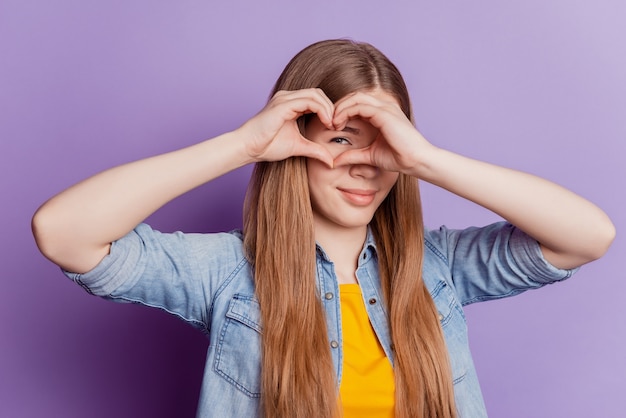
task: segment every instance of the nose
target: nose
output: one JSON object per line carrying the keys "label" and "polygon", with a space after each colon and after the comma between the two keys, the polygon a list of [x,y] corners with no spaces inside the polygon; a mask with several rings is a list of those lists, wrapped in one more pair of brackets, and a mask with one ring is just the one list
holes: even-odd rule
{"label": "nose", "polygon": [[380,170],[378,167],[370,165],[364,164],[356,164],[350,166],[349,171],[350,175],[354,177],[370,178],[374,178],[379,174]]}

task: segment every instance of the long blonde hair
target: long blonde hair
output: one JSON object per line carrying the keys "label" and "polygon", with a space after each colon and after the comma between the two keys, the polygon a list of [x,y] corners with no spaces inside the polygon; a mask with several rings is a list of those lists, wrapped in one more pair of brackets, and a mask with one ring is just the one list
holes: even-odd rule
{"label": "long blonde hair", "polygon": [[[248,258],[254,267],[255,292],[260,304],[263,325],[262,342],[262,383],[261,408],[265,417],[334,417],[339,415],[337,382],[332,361],[324,313],[316,284],[315,267],[315,240],[305,158],[294,157],[283,161],[257,163],[249,185],[244,214],[244,247]],[[370,225],[377,244],[379,269],[385,301],[389,312],[391,336],[394,349],[395,416],[399,418],[418,417],[456,418],[451,368],[435,305],[422,279],[423,225],[417,179],[401,174],[396,184],[376,212]],[[412,119],[412,110],[406,86],[397,68],[379,51],[371,45],[347,40],[330,40],[316,43],[304,49],[291,60],[277,81],[272,92],[320,87],[333,102],[354,91],[380,88],[396,97],[405,114]]]}

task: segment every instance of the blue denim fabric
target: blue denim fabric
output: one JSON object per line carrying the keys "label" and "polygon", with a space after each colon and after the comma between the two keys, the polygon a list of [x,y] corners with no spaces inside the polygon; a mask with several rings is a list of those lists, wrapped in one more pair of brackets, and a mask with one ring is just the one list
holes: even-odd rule
{"label": "blue denim fabric", "polygon": [[[82,275],[66,272],[69,277],[95,295],[121,302],[134,302],[162,309],[175,315],[206,333],[210,338],[197,416],[236,417],[258,416],[260,389],[260,310],[254,294],[251,267],[243,256],[241,236],[237,232],[213,234],[160,233],[143,224],[112,245],[110,253],[94,270]],[[456,400],[460,418],[478,418],[487,416],[468,343],[467,328],[462,306],[475,302],[509,296],[570,277],[574,270],[558,270],[544,260],[537,242],[510,224],[498,223],[486,227],[461,230],[450,230],[443,227],[436,231],[426,231],[423,276],[438,310],[452,364]],[[393,363],[387,310],[381,302],[383,298],[379,279],[375,243],[370,234],[360,255],[356,272],[370,320],[386,354]],[[316,264],[319,295],[326,311],[328,334],[333,360],[339,381],[342,374],[342,340],[338,285],[332,263],[318,246]]]}

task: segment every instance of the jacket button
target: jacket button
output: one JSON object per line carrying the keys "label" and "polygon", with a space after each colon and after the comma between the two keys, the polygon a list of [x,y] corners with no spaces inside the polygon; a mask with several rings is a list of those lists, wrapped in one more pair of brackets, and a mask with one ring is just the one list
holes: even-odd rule
{"label": "jacket button", "polygon": [[376,304],[377,300],[374,298],[370,298],[372,299],[369,299],[368,303],[371,305],[372,305]]}
{"label": "jacket button", "polygon": [[329,292],[326,292],[324,296],[326,300],[331,300],[333,297],[333,293]]}
{"label": "jacket button", "polygon": [[439,312],[438,317],[439,321],[442,321],[444,318],[444,316],[440,313]]}
{"label": "jacket button", "polygon": [[330,344],[332,348],[338,348],[339,345],[337,341],[333,340]]}

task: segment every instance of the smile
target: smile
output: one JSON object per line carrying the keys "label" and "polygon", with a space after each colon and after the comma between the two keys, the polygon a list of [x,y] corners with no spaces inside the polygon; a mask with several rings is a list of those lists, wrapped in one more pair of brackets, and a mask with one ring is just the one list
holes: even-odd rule
{"label": "smile", "polygon": [[338,188],[346,200],[353,204],[360,206],[366,206],[372,203],[375,199],[376,191],[372,190],[352,189],[348,189]]}

